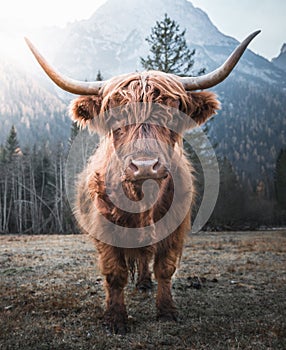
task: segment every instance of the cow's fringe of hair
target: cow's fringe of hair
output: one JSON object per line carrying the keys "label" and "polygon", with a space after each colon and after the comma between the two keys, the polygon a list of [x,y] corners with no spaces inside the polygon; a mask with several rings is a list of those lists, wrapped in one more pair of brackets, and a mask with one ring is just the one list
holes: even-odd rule
{"label": "cow's fringe of hair", "polygon": [[135,279],[136,268],[137,266],[137,262],[136,258],[130,257],[127,259],[127,263],[128,269],[130,273],[131,282],[134,283]]}
{"label": "cow's fringe of hair", "polygon": [[140,102],[147,103],[155,103],[169,105],[167,101],[179,101],[181,109],[183,112],[187,110],[189,102],[188,96],[182,84],[178,81],[177,77],[171,74],[166,74],[159,71],[146,71],[144,72],[131,74],[124,79],[121,77],[117,77],[111,80],[105,85],[103,93],[104,97],[101,107],[102,112],[107,110],[107,109],[132,103]]}

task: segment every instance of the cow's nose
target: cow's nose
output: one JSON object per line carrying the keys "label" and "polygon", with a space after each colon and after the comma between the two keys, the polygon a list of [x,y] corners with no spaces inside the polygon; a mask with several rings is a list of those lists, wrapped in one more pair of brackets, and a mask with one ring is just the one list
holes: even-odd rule
{"label": "cow's nose", "polygon": [[163,167],[162,166],[158,158],[154,158],[150,159],[146,159],[134,160],[136,159],[131,160],[130,164],[129,165],[129,170],[136,179],[156,177],[161,169]]}

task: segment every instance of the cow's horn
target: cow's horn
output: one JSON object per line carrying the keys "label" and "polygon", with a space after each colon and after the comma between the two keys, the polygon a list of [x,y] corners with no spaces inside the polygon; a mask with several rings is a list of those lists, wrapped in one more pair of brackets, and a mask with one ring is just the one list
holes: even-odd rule
{"label": "cow's horn", "polygon": [[247,37],[233,52],[228,58],[225,63],[215,70],[207,74],[201,76],[195,77],[179,77],[179,79],[184,86],[185,89],[191,91],[191,90],[206,89],[214,86],[218,84],[224,80],[231,72],[239,60],[249,44],[249,43],[262,31],[258,30]]}
{"label": "cow's horn", "polygon": [[30,41],[29,39],[25,38],[27,44],[35,57],[43,69],[46,73],[59,87],[68,92],[80,95],[91,95],[98,94],[100,88],[104,85],[104,81],[86,82],[78,81],[70,78],[60,73],[46,61],[46,60],[39,52],[36,48]]}

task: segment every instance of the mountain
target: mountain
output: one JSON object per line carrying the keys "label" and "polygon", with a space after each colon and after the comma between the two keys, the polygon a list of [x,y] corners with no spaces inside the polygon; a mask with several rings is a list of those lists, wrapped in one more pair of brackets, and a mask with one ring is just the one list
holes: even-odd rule
{"label": "mountain", "polygon": [[1,122],[0,127],[0,144],[4,143],[12,125],[15,125],[20,144],[24,147],[28,145],[32,146],[35,143],[43,143],[48,141],[55,142],[68,138],[69,130],[67,126],[68,122],[66,102],[62,101],[59,97],[46,88],[42,80],[39,81],[18,67],[12,61],[2,57],[0,61],[0,118]]}
{"label": "mountain", "polygon": [[[181,30],[186,29],[186,37],[188,45],[196,50],[194,73],[204,66],[207,71],[215,69],[222,63],[238,43],[234,38],[224,35],[214,26],[205,12],[195,7],[188,0],[123,0],[119,2],[115,0],[107,0],[88,20],[76,22],[67,26],[65,38],[55,54],[55,63],[61,70],[77,79],[94,80],[99,69],[105,78],[120,74],[142,69],[140,62],[140,57],[146,57],[149,47],[145,39],[150,33],[157,20],[163,19],[165,12],[180,24]],[[269,61],[248,51],[242,59],[235,72],[239,72],[252,78],[274,83],[286,87],[286,76]]]}
{"label": "mountain", "polygon": [[281,149],[286,149],[286,114],[285,109],[286,93],[280,87],[263,82],[257,84],[239,79],[232,78],[213,89],[217,93],[222,105],[222,109],[209,124],[209,136],[215,146],[216,153],[218,157],[226,157],[232,164],[239,178],[245,182],[251,190],[255,192],[261,180],[266,189],[265,195],[269,198],[274,196],[274,185],[273,181],[275,174],[275,169],[278,156]]}
{"label": "mountain", "polygon": [[[74,75],[78,78],[86,78],[93,79],[99,68],[106,77],[137,70],[142,70],[140,63],[140,56],[145,56],[149,49],[145,39],[150,33],[151,27],[167,13],[180,24],[182,28],[187,28],[187,39],[194,47],[206,45],[210,42],[216,45],[230,45],[236,42],[231,38],[222,36],[217,29],[211,23],[205,13],[193,7],[191,3],[185,0],[159,0],[155,1],[149,0],[124,0],[119,2],[115,0],[109,0],[96,11],[88,20],[75,23],[68,27],[69,34],[56,58],[56,62],[69,73]],[[205,30],[209,34],[207,39],[204,34]]]}
{"label": "mountain", "polygon": [[272,61],[274,64],[276,66],[285,71],[286,71],[286,43],[284,43],[281,49],[280,53],[277,57],[272,59]]}

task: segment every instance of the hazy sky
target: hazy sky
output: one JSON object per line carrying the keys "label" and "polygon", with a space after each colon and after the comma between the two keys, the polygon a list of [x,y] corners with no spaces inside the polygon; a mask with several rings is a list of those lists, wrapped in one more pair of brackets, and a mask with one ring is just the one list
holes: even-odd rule
{"label": "hazy sky", "polygon": [[232,36],[241,41],[247,34],[257,29],[261,29],[262,33],[255,39],[251,45],[251,49],[255,52],[269,59],[278,55],[283,43],[286,43],[286,0],[191,0],[194,6],[199,7],[207,13],[212,21],[222,33]]}
{"label": "hazy sky", "polygon": [[[283,43],[286,42],[286,0],[192,0],[193,5],[202,8],[209,16],[212,21],[218,28],[223,33],[234,37],[240,41],[251,32],[257,29],[262,29],[262,33],[255,40],[252,44],[251,49],[257,53],[265,57],[270,59],[278,54]],[[6,24],[13,23],[13,27],[19,30],[23,27],[33,27],[41,25],[58,25],[63,26],[68,22],[88,18],[104,0],[49,0],[45,1],[35,0],[9,0],[2,3],[0,13],[0,31]]]}

